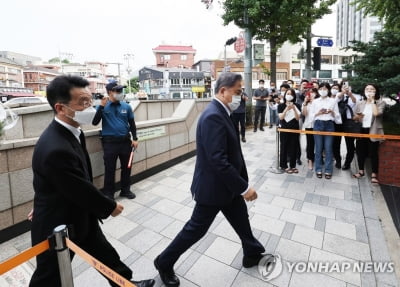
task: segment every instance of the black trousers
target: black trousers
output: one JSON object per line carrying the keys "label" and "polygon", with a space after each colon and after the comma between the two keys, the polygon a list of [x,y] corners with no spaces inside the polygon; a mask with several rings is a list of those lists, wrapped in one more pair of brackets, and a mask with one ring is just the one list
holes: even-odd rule
{"label": "black trousers", "polygon": [[[340,136],[334,136],[333,139],[332,147],[333,151],[333,155],[336,162],[341,162],[341,154],[340,149],[342,137]],[[341,124],[334,124],[335,132],[343,132],[344,130],[343,125]]]}
{"label": "black trousers", "polygon": [[[84,241],[79,243],[75,242],[78,246],[125,278],[129,280],[132,278],[132,270],[122,262],[118,254],[112,245],[107,241],[97,222],[91,228],[89,235]],[[58,263],[57,255],[55,251],[49,251],[49,250],[37,256],[37,266],[30,282],[29,287],[60,287],[61,285]],[[109,282],[111,286],[119,286],[106,278]],[[75,254],[71,250],[71,262]]]}
{"label": "black trousers", "polygon": [[[347,150],[345,162],[344,164],[346,165],[350,165],[354,158],[355,150],[355,142],[356,138],[352,137],[345,137],[346,148]],[[344,129],[344,132],[349,132],[351,131],[346,131],[346,129]],[[345,123],[342,125],[345,126]]]}
{"label": "black trousers", "polygon": [[289,133],[281,132],[280,135],[280,167],[285,170],[288,166],[287,165],[288,157],[289,159],[290,168],[295,168],[296,166],[297,153],[299,144],[299,135],[295,133]]}
{"label": "black trousers", "polygon": [[[379,146],[380,142],[379,141],[375,142],[373,142],[368,138],[359,138],[356,142],[356,149],[358,164],[360,170],[364,170],[365,161],[369,154],[369,156],[371,160],[371,163],[372,173],[378,173],[379,163]],[[369,128],[362,128],[361,133],[364,134],[369,134]]]}
{"label": "black trousers", "polygon": [[108,142],[102,141],[104,154],[103,156],[105,169],[104,178],[104,184],[103,191],[106,193],[115,193],[115,174],[117,161],[118,157],[120,161],[121,175],[120,180],[121,188],[121,192],[129,192],[131,183],[130,182],[131,168],[127,168],[130,155],[132,149],[130,140],[127,140],[119,142]]}
{"label": "black trousers", "polygon": [[243,139],[245,136],[245,113],[232,113],[232,119],[236,129],[239,133],[239,123],[240,125],[240,134]]}
{"label": "black trousers", "polygon": [[[315,148],[314,135],[312,134],[306,134],[306,153],[307,159],[313,161],[314,163],[315,155]],[[313,131],[313,128],[307,128],[304,130],[309,131]]]}
{"label": "black trousers", "polygon": [[265,121],[266,107],[257,107],[256,105],[255,110],[254,125],[254,129],[258,129],[257,128],[259,122],[259,118],[261,117],[260,122],[260,129],[263,128]]}
{"label": "black trousers", "polygon": [[244,256],[257,256],[265,251],[264,247],[261,244],[253,235],[251,229],[248,217],[247,207],[242,196],[236,196],[228,206],[212,206],[196,204],[193,211],[191,218],[185,225],[181,231],[164,251],[159,256],[159,264],[161,269],[168,270],[172,268],[181,255],[204,236],[220,210],[238,235],[241,240]]}

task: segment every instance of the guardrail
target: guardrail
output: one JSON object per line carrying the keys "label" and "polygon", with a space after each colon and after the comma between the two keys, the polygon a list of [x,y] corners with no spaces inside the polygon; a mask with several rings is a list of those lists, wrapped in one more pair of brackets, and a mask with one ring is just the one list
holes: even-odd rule
{"label": "guardrail", "polygon": [[64,287],[74,287],[73,280],[70,254],[69,250],[71,250],[85,260],[86,262],[115,283],[120,286],[127,287],[136,287],[136,285],[120,275],[110,268],[89,254],[78,246],[68,238],[68,231],[66,225],[60,225],[55,228],[52,235],[47,239],[41,242],[17,255],[1,263],[0,264],[0,275],[5,273],[36,256],[48,250],[53,250],[57,252],[58,263],[60,272],[61,286]]}

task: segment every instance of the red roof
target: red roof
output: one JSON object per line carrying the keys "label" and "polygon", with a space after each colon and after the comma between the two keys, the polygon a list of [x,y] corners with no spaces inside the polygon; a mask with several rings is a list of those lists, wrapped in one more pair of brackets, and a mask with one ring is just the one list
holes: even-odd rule
{"label": "red roof", "polygon": [[186,46],[168,45],[160,45],[155,48],[153,48],[153,51],[181,51],[192,52],[196,52],[196,50],[191,46]]}

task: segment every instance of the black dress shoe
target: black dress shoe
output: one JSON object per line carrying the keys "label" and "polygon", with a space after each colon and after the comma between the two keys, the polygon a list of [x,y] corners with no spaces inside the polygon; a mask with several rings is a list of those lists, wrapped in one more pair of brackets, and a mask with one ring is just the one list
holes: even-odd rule
{"label": "black dress shoe", "polygon": [[135,281],[133,280],[129,281],[136,285],[136,287],[150,287],[154,286],[155,282],[155,280],[151,279],[147,279],[149,280]]}
{"label": "black dress shoe", "polygon": [[342,168],[342,170],[349,170],[350,169],[350,165],[346,164],[344,164]]}
{"label": "black dress shoe", "polygon": [[254,128],[253,132],[257,132],[257,128]]}
{"label": "black dress shoe", "polygon": [[158,255],[154,261],[154,265],[155,267],[158,271],[161,279],[164,284],[168,287],[173,287],[178,286],[180,285],[180,281],[178,277],[175,274],[175,273],[173,269],[167,270],[163,270],[159,267],[158,263],[158,259],[159,257]]}
{"label": "black dress shoe", "polygon": [[133,192],[129,191],[125,192],[121,192],[120,194],[120,197],[124,197],[130,199],[134,199],[136,196]]}
{"label": "black dress shoe", "polygon": [[264,131],[264,128],[260,128],[260,131]]}
{"label": "black dress shoe", "polygon": [[340,161],[336,161],[335,167],[339,169],[341,168],[341,162]]}
{"label": "black dress shoe", "polygon": [[242,137],[242,142],[246,143],[244,142],[246,142],[246,138],[244,137]]}
{"label": "black dress shoe", "polygon": [[302,165],[302,163],[301,159],[297,159],[297,163],[298,165]]}
{"label": "black dress shoe", "polygon": [[254,266],[257,266],[259,262],[263,256],[261,253],[259,256],[254,257],[244,256],[242,261],[243,267],[248,268],[250,268]]}

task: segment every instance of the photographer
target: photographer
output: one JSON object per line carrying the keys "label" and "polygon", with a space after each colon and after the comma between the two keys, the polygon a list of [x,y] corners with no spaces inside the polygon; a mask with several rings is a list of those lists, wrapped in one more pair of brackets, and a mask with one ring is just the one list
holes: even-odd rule
{"label": "photographer", "polygon": [[122,91],[126,86],[119,85],[114,81],[106,85],[106,88],[108,96],[101,99],[101,104],[97,107],[97,111],[92,123],[93,125],[97,125],[102,119],[102,128],[101,135],[104,154],[104,163],[105,167],[104,182],[104,186],[103,191],[106,196],[113,199],[115,191],[115,180],[116,162],[119,157],[121,165],[121,191],[120,196],[132,199],[136,197],[134,193],[130,191],[130,180],[131,168],[128,168],[128,163],[132,149],[138,148],[138,141],[136,133],[136,126],[132,109],[130,105],[123,101],[124,95]]}

